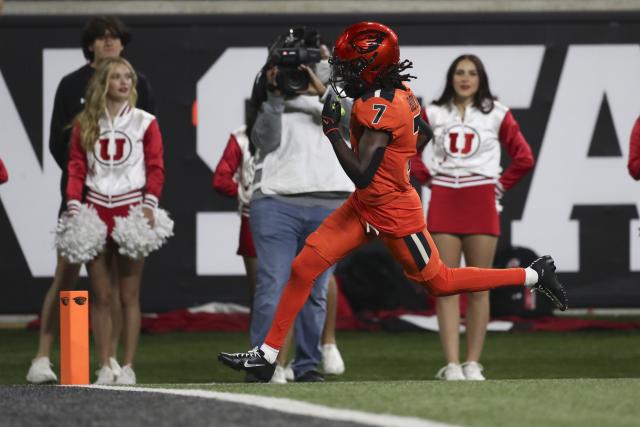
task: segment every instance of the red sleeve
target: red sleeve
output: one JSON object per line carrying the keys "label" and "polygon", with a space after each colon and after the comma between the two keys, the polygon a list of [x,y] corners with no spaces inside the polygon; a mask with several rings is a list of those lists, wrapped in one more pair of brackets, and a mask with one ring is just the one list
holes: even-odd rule
{"label": "red sleeve", "polygon": [[234,135],[231,135],[228,141],[222,156],[219,161],[214,173],[212,183],[214,189],[220,193],[232,197],[236,197],[238,192],[238,184],[233,178],[237,170],[241,167],[242,157],[242,152]]}
{"label": "red sleeve", "polygon": [[76,123],[73,128],[71,138],[71,145],[69,154],[69,158],[67,166],[68,172],[68,177],[66,193],[68,203],[73,200],[80,202],[82,199],[83,191],[87,170],[87,157],[85,151],[82,147],[80,141],[80,127],[78,123]]}
{"label": "red sleeve", "polygon": [[0,184],[3,184],[7,182],[8,180],[8,173],[6,168],[1,158],[0,161]]}
{"label": "red sleeve", "polygon": [[146,171],[146,190],[144,204],[156,208],[162,192],[164,181],[163,143],[162,138],[157,120],[155,118],[150,124],[145,133],[143,138],[145,167]]}
{"label": "red sleeve", "polygon": [[431,179],[431,175],[427,167],[423,161],[420,153],[416,153],[415,155],[410,158],[411,166],[411,176],[417,180],[421,185],[427,185]]}
{"label": "red sleeve", "polygon": [[638,118],[632,130],[630,140],[630,144],[628,165],[628,169],[631,176],[636,180],[640,180],[640,118]]}
{"label": "red sleeve", "polygon": [[530,147],[521,132],[519,125],[509,110],[502,121],[499,133],[499,139],[506,149],[511,158],[511,162],[509,166],[501,176],[500,181],[505,191],[512,187],[527,173],[534,167],[534,158]]}

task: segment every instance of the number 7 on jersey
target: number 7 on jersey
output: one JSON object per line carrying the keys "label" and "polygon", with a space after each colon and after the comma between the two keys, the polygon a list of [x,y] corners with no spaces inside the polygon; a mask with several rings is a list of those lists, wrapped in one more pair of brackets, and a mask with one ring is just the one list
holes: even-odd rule
{"label": "number 7 on jersey", "polygon": [[377,112],[373,120],[372,119],[372,124],[377,124],[381,121],[382,116],[386,110],[386,105],[382,104],[373,104],[373,109],[377,111]]}

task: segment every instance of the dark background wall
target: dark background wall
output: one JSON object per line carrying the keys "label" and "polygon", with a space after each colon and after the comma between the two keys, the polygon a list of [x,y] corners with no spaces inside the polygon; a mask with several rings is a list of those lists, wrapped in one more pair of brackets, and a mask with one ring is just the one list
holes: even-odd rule
{"label": "dark background wall", "polygon": [[[466,45],[542,45],[546,47],[531,107],[513,111],[536,156],[539,152],[569,44],[636,44],[640,33],[640,14],[597,14],[386,15],[382,16],[326,15],[316,17],[288,15],[262,16],[123,16],[135,36],[125,55],[148,77],[155,91],[159,117],[165,141],[166,183],[163,204],[172,214],[176,222],[176,235],[166,247],[148,259],[142,293],[143,310],[150,311],[181,307],[212,301],[247,302],[242,276],[198,276],[196,272],[196,212],[235,211],[235,202],[217,195],[210,189],[211,171],[195,153],[196,131],[191,122],[192,105],[196,97],[196,82],[227,47],[265,46],[291,25],[300,24],[315,27],[329,40],[335,38],[346,25],[364,19],[381,21],[395,29],[403,44],[435,46]],[[629,271],[629,220],[638,216],[634,205],[576,207],[575,216],[580,219],[580,236],[590,236],[580,242],[581,266],[591,266],[574,273],[565,273],[561,276],[568,284],[573,306],[640,306],[640,274]],[[47,48],[78,48],[82,26],[88,17],[2,17],[0,21],[0,69],[36,153],[42,161],[42,49]],[[51,279],[32,276],[6,212],[4,199],[0,209],[0,313],[36,312]],[[504,247],[511,243],[510,222],[521,217],[532,178],[528,177],[510,193],[502,217],[503,233],[499,246]],[[613,130],[610,113],[599,114],[596,128],[603,145],[594,153],[599,156],[621,156],[619,145],[626,145],[628,140],[619,140]],[[219,123],[230,132],[237,124]],[[51,244],[51,236],[43,236],[43,245]],[[251,85],[243,80],[229,85]]]}

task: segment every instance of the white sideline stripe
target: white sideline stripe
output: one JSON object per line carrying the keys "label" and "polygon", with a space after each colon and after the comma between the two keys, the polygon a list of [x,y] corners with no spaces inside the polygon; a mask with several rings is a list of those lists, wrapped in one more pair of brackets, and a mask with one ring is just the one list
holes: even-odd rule
{"label": "white sideline stripe", "polygon": [[243,394],[190,389],[175,389],[153,388],[100,385],[79,386],[85,388],[109,390],[160,393],[181,396],[205,398],[249,405],[286,413],[333,420],[355,422],[374,426],[393,427],[456,427],[453,425],[419,418],[370,413],[346,409],[339,409],[291,399]]}

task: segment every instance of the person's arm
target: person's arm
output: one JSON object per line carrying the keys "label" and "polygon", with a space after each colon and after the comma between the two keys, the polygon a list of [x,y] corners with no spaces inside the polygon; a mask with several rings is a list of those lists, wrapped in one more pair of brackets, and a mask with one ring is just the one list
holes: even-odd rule
{"label": "person's arm", "polygon": [[312,68],[304,64],[300,64],[298,68],[299,70],[307,72],[309,79],[309,85],[307,91],[304,93],[319,96],[323,96],[327,89],[327,85],[325,85],[315,73]]}
{"label": "person's arm", "polygon": [[80,126],[76,123],[73,128],[71,138],[71,145],[69,153],[69,159],[67,164],[68,178],[66,191],[67,209],[71,214],[77,213],[82,199],[85,180],[87,172],[87,157],[85,152],[81,145],[80,138]]}
{"label": "person's arm", "polygon": [[67,162],[69,154],[70,145],[69,144],[71,133],[69,126],[73,118],[67,109],[65,103],[64,94],[66,91],[64,81],[61,81],[56,91],[53,110],[50,125],[49,146],[49,150],[60,169],[64,171],[67,167]]}
{"label": "person's arm", "polygon": [[426,165],[423,161],[420,152],[418,152],[410,158],[411,170],[410,172],[412,177],[415,178],[420,185],[424,185],[430,187],[432,177]]}
{"label": "person's arm", "polygon": [[252,130],[251,136],[251,140],[259,151],[262,157],[278,148],[281,141],[282,121],[282,115],[284,111],[284,97],[269,92],[266,101],[262,103]]}
{"label": "person's arm", "polygon": [[1,158],[0,160],[0,184],[3,184],[7,182],[9,177],[8,178],[8,173],[6,168]]}
{"label": "person's arm", "polygon": [[358,154],[352,151],[346,144],[340,134],[338,127],[341,116],[341,106],[339,102],[328,99],[325,103],[322,116],[323,126],[323,131],[331,143],[334,151],[343,169],[349,178],[353,181],[357,188],[362,189],[367,187],[372,180],[384,156],[385,150],[390,141],[390,137],[388,133],[367,128],[366,127],[358,142]]}
{"label": "person's arm", "polygon": [[145,168],[146,172],[146,185],[143,206],[155,209],[158,205],[164,183],[164,174],[163,145],[162,138],[157,120],[155,118],[150,124],[145,133],[143,139]]}
{"label": "person's arm", "polygon": [[339,98],[331,85],[328,85],[324,93],[319,99],[322,104],[326,103],[328,99],[333,99],[333,101],[339,101],[341,105],[344,112],[340,120],[338,128],[341,133],[343,138],[347,141],[349,141],[350,135],[350,121],[351,113],[353,106],[353,100],[350,98]]}
{"label": "person's arm", "polygon": [[242,161],[242,152],[234,135],[231,135],[223,153],[215,170],[212,183],[214,189],[218,192],[227,196],[236,197],[238,193],[238,183],[233,178],[236,172],[240,168]]}
{"label": "person's arm", "polygon": [[636,180],[640,180],[640,118],[638,118],[632,130],[630,141],[628,168],[629,174]]}
{"label": "person's arm", "polygon": [[428,142],[432,140],[434,135],[433,132],[426,119],[426,114],[423,109],[420,116],[416,118],[416,125],[418,129],[418,135],[416,148],[419,153],[422,153]]}
{"label": "person's arm", "polygon": [[512,187],[527,173],[534,167],[534,158],[530,147],[520,130],[520,127],[509,110],[503,120],[500,128],[498,137],[500,142],[506,149],[511,158],[511,162],[509,166],[502,175],[497,186],[499,191],[504,192]]}

